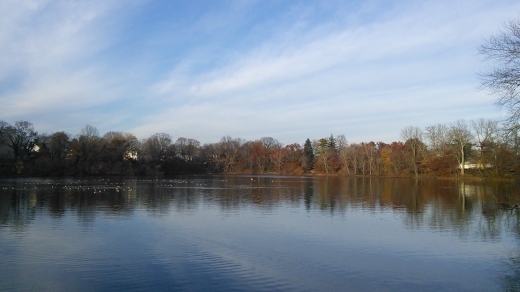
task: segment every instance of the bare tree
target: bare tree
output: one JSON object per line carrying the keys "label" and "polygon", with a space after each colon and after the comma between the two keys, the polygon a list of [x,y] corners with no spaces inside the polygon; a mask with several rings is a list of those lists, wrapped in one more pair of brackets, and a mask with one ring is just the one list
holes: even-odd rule
{"label": "bare tree", "polygon": [[282,144],[277,140],[271,137],[264,137],[260,139],[260,140],[263,144],[266,149],[277,148],[283,147],[282,146]]}
{"label": "bare tree", "polygon": [[449,129],[446,125],[442,124],[436,124],[438,125],[430,126],[426,127],[426,131],[425,135],[431,150],[435,151],[438,154],[442,153],[449,140],[448,132],[449,134]]}
{"label": "bare tree", "polygon": [[[281,154],[283,157],[283,155],[282,146],[282,142],[281,144],[278,140],[271,137],[262,137],[259,141],[262,143],[265,148],[265,155],[264,159],[266,162],[270,162],[265,166],[275,166],[277,169],[279,165],[280,166],[279,160],[277,161],[276,162],[274,157],[276,152],[278,159],[279,159]],[[278,168],[278,172],[282,171]]]}
{"label": "bare tree", "polygon": [[362,175],[365,175],[366,163],[366,161],[363,146],[364,142],[360,144],[350,144],[347,149],[347,153],[350,161],[352,165],[352,174],[355,175],[360,173],[360,169]]}
{"label": "bare tree", "polygon": [[7,151],[3,151],[3,147],[4,145],[7,146],[7,140],[6,133],[9,126],[10,125],[6,122],[2,120],[0,120],[0,154],[4,155],[3,154]]}
{"label": "bare tree", "polygon": [[338,152],[340,159],[342,165],[349,175],[351,174],[350,171],[348,163],[349,159],[348,146],[348,142],[345,136],[346,135],[341,134],[336,137]]}
{"label": "bare tree", "polygon": [[99,132],[96,127],[89,125],[87,125],[83,127],[80,132],[80,136],[82,136],[86,138],[88,140],[90,140],[94,138],[98,138],[99,136]]}
{"label": "bare tree", "polygon": [[70,139],[69,135],[62,131],[63,132],[57,132],[53,134],[49,137],[49,141],[48,145],[49,149],[49,153],[51,158],[60,159],[62,160],[65,159],[70,149]]}
{"label": "bare tree", "polygon": [[475,138],[480,147],[480,143],[491,142],[496,141],[497,137],[499,131],[498,122],[493,120],[488,120],[481,118],[476,120],[472,120],[471,123],[472,128],[475,134]]}
{"label": "bare tree", "polygon": [[102,151],[100,143],[99,131],[94,127],[90,125],[85,125],[81,130],[79,135],[76,140],[78,143],[78,147],[76,152],[76,156],[78,160],[85,161],[86,168],[88,168],[91,162],[97,160],[101,155]]}
{"label": "bare tree", "polygon": [[[378,174],[377,172],[376,157],[376,144],[372,141],[368,143],[361,143],[362,149],[364,154],[364,158],[368,167],[369,173],[369,175]],[[363,169],[363,174],[365,174],[365,172]],[[364,170],[364,165],[363,168]]]}
{"label": "bare tree", "polygon": [[479,52],[484,56],[486,60],[495,62],[495,65],[486,71],[479,73],[482,87],[488,89],[493,94],[498,95],[497,105],[501,107],[505,107],[509,113],[508,121],[511,123],[517,123],[520,119],[520,18],[503,23],[503,28],[498,34],[491,37],[485,44],[480,47]]}
{"label": "bare tree", "polygon": [[405,144],[406,148],[410,151],[410,155],[408,156],[410,163],[414,169],[414,173],[417,178],[418,174],[418,165],[419,155],[423,153],[424,145],[422,141],[423,133],[421,129],[413,126],[409,126],[404,128],[401,132],[401,137],[405,140]]}
{"label": "bare tree", "polygon": [[497,121],[492,120],[487,120],[482,118],[475,120],[471,121],[472,128],[475,135],[475,141],[479,150],[479,163],[483,166],[492,160],[494,160],[495,155],[494,154],[498,138],[499,129]]}
{"label": "bare tree", "polygon": [[200,143],[199,141],[195,139],[190,138],[187,140],[186,153],[191,161],[192,158],[197,155],[200,149]]}
{"label": "bare tree", "polygon": [[165,133],[157,133],[144,140],[142,144],[142,150],[145,158],[149,160],[156,161],[166,161],[172,158],[173,153],[170,153],[173,151],[172,146],[172,140],[170,135]]}
{"label": "bare tree", "polygon": [[33,124],[27,121],[17,121],[14,126],[7,127],[6,132],[7,137],[8,141],[8,146],[13,149],[13,152],[16,160],[22,159],[30,155],[34,148],[38,140],[38,133],[34,129]]}
{"label": "bare tree", "polygon": [[199,150],[200,146],[200,142],[198,140],[189,138],[181,137],[180,137],[176,140],[175,145],[176,149],[179,156],[186,160],[192,160]]}
{"label": "bare tree", "polygon": [[0,139],[3,136],[9,125],[8,123],[2,120],[0,120]]}
{"label": "bare tree", "polygon": [[450,126],[449,136],[451,141],[454,145],[458,151],[457,159],[459,163],[461,175],[464,175],[465,165],[465,158],[468,153],[467,148],[471,146],[472,135],[467,124],[464,120],[458,120]]}
{"label": "bare tree", "polygon": [[187,154],[186,148],[187,148],[188,143],[188,139],[184,137],[180,137],[176,140],[175,145],[177,152],[177,154],[184,159]]}
{"label": "bare tree", "polygon": [[127,133],[115,132],[111,131],[104,134],[103,138],[108,148],[108,152],[113,156],[113,160],[126,159],[136,159],[137,157],[138,140],[133,134]]}
{"label": "bare tree", "polygon": [[246,141],[240,138],[233,138],[229,135],[221,138],[221,140],[218,144],[218,148],[219,154],[222,158],[224,172],[230,172],[235,171],[235,167],[237,160],[240,148]]}
{"label": "bare tree", "polygon": [[103,135],[103,139],[104,139],[109,142],[113,140],[114,139],[118,139],[123,137],[123,134],[121,132],[109,131]]}
{"label": "bare tree", "polygon": [[281,147],[275,147],[277,148],[271,150],[270,159],[272,162],[277,171],[277,173],[281,173],[282,172],[282,168],[284,161],[285,155],[286,157],[286,152],[290,152],[285,149]]}

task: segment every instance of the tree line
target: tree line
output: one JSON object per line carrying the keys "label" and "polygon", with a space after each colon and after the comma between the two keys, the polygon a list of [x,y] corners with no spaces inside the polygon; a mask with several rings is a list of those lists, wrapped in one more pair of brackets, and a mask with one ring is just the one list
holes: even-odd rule
{"label": "tree line", "polygon": [[307,139],[303,145],[296,143],[284,145],[274,138],[266,137],[253,141],[225,136],[219,142],[201,145],[198,140],[181,137],[174,141],[168,133],[158,133],[140,141],[131,133],[109,132],[101,136],[95,127],[87,125],[75,136],[62,131],[51,134],[37,134],[32,123],[18,120],[13,126],[0,119],[0,176],[25,175],[53,176],[68,175],[139,175],[193,173],[257,173],[300,174],[313,173],[380,176],[417,176],[421,175],[440,176],[463,176],[468,174],[486,177],[511,178],[520,174],[519,144],[520,114],[520,18],[505,23],[502,31],[489,39],[479,50],[486,60],[495,62],[493,66],[479,74],[482,86],[498,97],[496,104],[508,110],[508,116],[503,126],[492,120],[480,119],[469,122],[458,120],[450,124],[437,124],[423,129],[410,125],[401,131],[402,141],[396,141],[389,144],[382,142],[349,143],[344,135],[326,137],[313,140]]}
{"label": "tree line", "polygon": [[50,134],[38,134],[31,122],[19,120],[13,125],[0,120],[0,176],[24,175],[29,176],[127,175],[161,175],[209,173],[263,174],[267,173],[292,175],[315,174],[339,174],[357,176],[434,176],[455,177],[467,175],[500,178],[512,178],[520,174],[519,135],[520,127],[504,128],[495,120],[479,119],[471,121],[458,120],[450,124],[436,124],[423,129],[413,126],[404,127],[401,132],[402,141],[349,143],[344,135],[330,136],[312,140],[308,139],[302,144],[296,143],[285,145],[270,136],[252,141],[224,136],[219,142],[202,144],[196,139],[180,137],[175,140],[167,133],[158,133],[140,141],[134,134],[110,131],[101,136],[95,127],[88,125],[81,129],[80,134],[72,135],[61,131]]}

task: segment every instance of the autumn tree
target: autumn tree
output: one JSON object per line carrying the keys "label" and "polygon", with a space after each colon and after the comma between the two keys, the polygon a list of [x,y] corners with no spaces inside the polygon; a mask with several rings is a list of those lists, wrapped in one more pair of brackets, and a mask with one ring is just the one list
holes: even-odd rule
{"label": "autumn tree", "polygon": [[271,137],[262,137],[260,140],[264,146],[266,150],[265,154],[267,157],[268,164],[266,166],[269,170],[273,170],[273,166],[276,162],[272,159],[275,157],[273,154],[275,151],[279,155],[275,156],[279,159],[280,159],[280,155],[283,155],[282,143],[278,141],[278,140]]}
{"label": "autumn tree", "polygon": [[285,146],[284,151],[285,173],[290,174],[303,174],[306,170],[307,165],[303,163],[307,158],[303,153],[302,147],[298,143],[294,143]]}
{"label": "autumn tree", "polygon": [[219,156],[221,161],[223,165],[223,172],[232,172],[236,171],[236,167],[238,159],[240,152],[240,147],[246,142],[240,138],[233,138],[230,136],[224,136],[218,144],[217,149],[218,147]]}
{"label": "autumn tree", "polygon": [[405,144],[399,141],[400,142],[393,142],[390,144],[391,152],[391,160],[393,169],[396,174],[400,174],[405,168],[407,163],[407,155],[405,152]]}
{"label": "autumn tree", "polygon": [[424,133],[424,138],[427,143],[428,151],[427,151],[423,161],[423,172],[435,175],[439,173],[445,174],[452,172],[452,161],[456,168],[456,159],[449,159],[446,155],[454,153],[449,147],[450,142],[449,135],[449,127],[444,124],[439,124],[431,126],[426,126]]}
{"label": "autumn tree", "polygon": [[332,173],[337,172],[340,168],[340,164],[338,156],[337,148],[337,144],[336,140],[332,134],[329,138],[322,138],[318,140],[313,140],[312,145],[313,150],[316,154],[315,165],[316,170],[328,173]]}
{"label": "autumn tree", "polygon": [[258,140],[254,141],[249,141],[245,143],[242,147],[245,151],[245,158],[247,162],[247,168],[252,172],[263,173],[266,169],[268,162],[268,153],[262,141]]}
{"label": "autumn tree", "polygon": [[393,172],[392,161],[392,149],[389,144],[387,144],[383,142],[379,142],[377,146],[379,154],[380,168],[380,174],[389,174]]}

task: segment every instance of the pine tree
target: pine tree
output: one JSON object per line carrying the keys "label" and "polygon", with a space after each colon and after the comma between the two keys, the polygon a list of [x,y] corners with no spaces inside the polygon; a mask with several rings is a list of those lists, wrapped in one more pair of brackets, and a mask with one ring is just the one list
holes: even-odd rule
{"label": "pine tree", "polygon": [[310,160],[314,159],[314,152],[312,146],[312,145],[309,139],[308,138],[305,142],[304,147],[304,153],[306,157]]}
{"label": "pine tree", "polygon": [[337,145],[336,140],[332,134],[331,134],[328,141],[328,145],[327,145],[330,151],[336,151],[337,149]]}
{"label": "pine tree", "polygon": [[311,170],[313,166],[314,158],[314,151],[310,140],[308,138],[305,142],[304,147],[304,155],[306,159],[307,163],[307,170]]}

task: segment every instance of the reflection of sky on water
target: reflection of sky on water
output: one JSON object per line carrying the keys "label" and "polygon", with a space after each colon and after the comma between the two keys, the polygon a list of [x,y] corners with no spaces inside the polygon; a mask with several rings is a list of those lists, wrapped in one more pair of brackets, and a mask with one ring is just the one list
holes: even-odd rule
{"label": "reflection of sky on water", "polygon": [[[5,204],[12,204],[11,193],[1,192],[2,209],[0,231],[0,281],[17,290],[126,290],[136,289],[169,290],[176,288],[187,290],[305,290],[378,290],[383,289],[405,291],[450,290],[455,291],[498,290],[502,276],[508,272],[505,264],[518,250],[518,241],[507,215],[496,208],[493,216],[481,214],[492,206],[485,194],[466,197],[465,208],[461,208],[457,188],[435,188],[431,197],[422,188],[414,201],[401,194],[406,188],[393,193],[382,183],[369,186],[321,179],[293,179],[284,187],[282,178],[264,178],[259,188],[247,189],[247,185],[256,186],[247,176],[232,181],[243,191],[212,192],[205,186],[191,188],[134,182],[132,190],[125,193],[112,190],[93,199],[91,193],[79,194],[80,190],[66,191],[61,198],[52,198],[46,190],[35,194],[17,194],[23,197],[16,212],[14,207],[5,208]],[[222,187],[223,182],[212,182],[215,189],[234,189]],[[353,186],[370,192],[352,194]],[[489,238],[482,230],[496,229]],[[193,184],[205,182],[200,177]]]}

